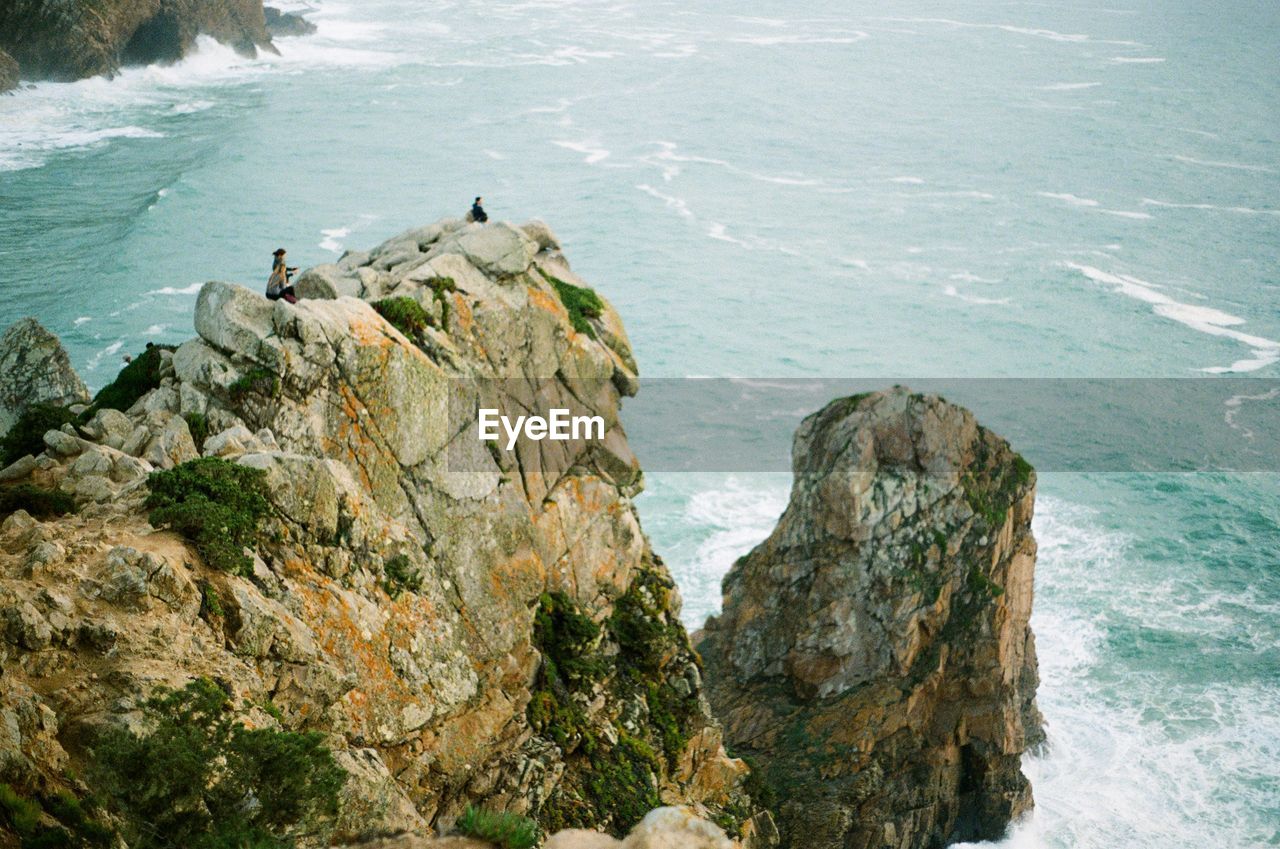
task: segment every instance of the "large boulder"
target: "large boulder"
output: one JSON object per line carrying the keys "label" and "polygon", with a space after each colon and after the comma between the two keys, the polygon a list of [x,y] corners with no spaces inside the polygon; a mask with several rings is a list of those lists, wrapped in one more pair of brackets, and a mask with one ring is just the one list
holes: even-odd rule
{"label": "large boulder", "polygon": [[272,37],[291,37],[302,36],[315,33],[317,29],[316,25],[300,14],[291,12],[284,12],[278,8],[264,7],[266,29]]}
{"label": "large boulder", "polygon": [[0,339],[0,434],[4,433],[27,406],[37,403],[52,403],[62,405],[87,402],[89,398],[87,388],[72,366],[69,358],[58,337],[47,330],[34,318],[24,318],[9,327]]}
{"label": "large boulder", "polygon": [[902,389],[835,401],[800,425],[793,452],[795,480],[788,508],[770,537],[733,567],[724,582],[724,614],[709,622],[699,648],[708,665],[709,696],[734,750],[753,757],[778,801],[783,845],[800,849],[931,849],[951,842],[995,839],[1032,804],[1031,789],[1020,769],[1020,755],[1043,738],[1034,693],[1038,681],[1033,636],[1029,626],[1036,546],[1030,530],[1035,486],[1033,470],[1001,438],[982,427],[962,407]]}

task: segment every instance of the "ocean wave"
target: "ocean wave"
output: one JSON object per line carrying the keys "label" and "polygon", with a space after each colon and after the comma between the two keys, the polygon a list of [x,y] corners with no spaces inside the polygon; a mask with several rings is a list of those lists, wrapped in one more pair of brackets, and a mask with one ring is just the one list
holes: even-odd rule
{"label": "ocean wave", "polygon": [[1151,64],[1162,63],[1167,60],[1163,57],[1111,57],[1109,61],[1119,64]]}
{"label": "ocean wave", "polygon": [[1073,262],[1064,262],[1064,266],[1077,271],[1093,281],[1114,287],[1114,292],[1151,305],[1153,313],[1205,334],[1234,340],[1252,348],[1252,357],[1236,361],[1230,366],[1211,366],[1199,370],[1209,373],[1226,373],[1255,371],[1280,360],[1280,342],[1233,329],[1246,323],[1245,319],[1214,308],[1180,302],[1157,290],[1155,285],[1128,275],[1116,274]]}
{"label": "ocean wave", "polygon": [[1040,86],[1039,85],[1038,90],[1045,91],[1068,91],[1088,89],[1101,86],[1102,82],[1081,82],[1079,83],[1058,83]]}
{"label": "ocean wave", "polygon": [[587,164],[598,164],[611,156],[611,151],[599,146],[599,141],[594,138],[580,141],[560,140],[552,140],[554,145],[585,155],[583,161]]}
{"label": "ocean wave", "polygon": [[1148,198],[1143,198],[1141,202],[1145,205],[1177,209],[1188,209],[1254,215],[1268,215],[1275,216],[1280,215],[1280,209],[1262,209],[1239,206],[1224,206],[1205,203],[1183,203],[1171,202]]}
{"label": "ocean wave", "polygon": [[167,286],[162,288],[148,291],[144,294],[151,295],[188,295],[197,294],[203,286],[203,282],[192,283],[184,287],[179,288]]}
{"label": "ocean wave", "polygon": [[1205,160],[1183,155],[1172,155],[1170,158],[1183,163],[1209,167],[1267,173],[1275,173],[1275,169],[1266,166],[1226,161]]}
{"label": "ocean wave", "polygon": [[684,199],[664,194],[646,184],[638,184],[636,188],[645,193],[662,201],[668,208],[673,210],[682,217],[691,220],[695,218],[693,213]]}
{"label": "ocean wave", "polygon": [[959,292],[956,286],[948,285],[944,289],[944,294],[975,305],[1008,305],[1011,301],[1010,297],[998,298],[987,298],[979,296],[969,295]]}
{"label": "ocean wave", "polygon": [[1088,42],[1121,46],[1144,47],[1143,43],[1127,40],[1105,40],[1094,39],[1086,34],[1064,33],[1049,29],[1001,23],[970,22],[944,18],[908,17],[882,17],[877,19],[891,22],[937,24],[960,28],[985,29],[1000,31],[1061,42],[1079,43]]}

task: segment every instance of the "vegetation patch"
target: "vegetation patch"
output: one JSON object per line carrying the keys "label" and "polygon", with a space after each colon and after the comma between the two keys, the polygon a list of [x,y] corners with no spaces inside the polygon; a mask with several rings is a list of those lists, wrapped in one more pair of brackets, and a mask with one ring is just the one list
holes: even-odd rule
{"label": "vegetation patch", "polygon": [[598,338],[595,329],[588,319],[601,317],[604,309],[604,302],[592,289],[575,285],[561,280],[538,266],[539,273],[552,285],[569,314],[570,321],[575,330],[594,339]]}
{"label": "vegetation patch", "polygon": [[583,744],[589,754],[596,748],[595,736],[588,727],[583,709],[573,697],[575,691],[588,688],[603,676],[606,670],[603,659],[593,655],[600,636],[600,627],[580,611],[575,602],[562,592],[542,593],[534,617],[532,642],[542,655],[542,663],[533,687],[531,700],[525,714],[533,730],[553,740],[568,754]]}
{"label": "vegetation patch", "polygon": [[143,706],[150,730],[140,735],[124,727],[106,731],[95,746],[92,778],[124,821],[124,835],[131,849],[285,849],[300,833],[322,841],[338,808],[338,795],[347,777],[323,744],[323,735],[247,728],[234,717],[228,695],[210,679],[198,679],[181,690],[161,692]]}
{"label": "vegetation patch", "polygon": [[66,408],[55,404],[39,403],[30,406],[24,410],[0,441],[0,468],[5,467],[27,455],[40,455],[45,449],[44,434],[51,430],[59,430],[64,424],[78,422],[78,417]]}
{"label": "vegetation patch", "polygon": [[85,422],[99,409],[107,408],[125,412],[146,394],[160,386],[161,351],[175,351],[175,345],[155,345],[148,343],[146,349],[123,368],[113,382],[103,387],[94,397],[91,405],[84,415]]}
{"label": "vegetation patch", "polygon": [[24,510],[33,517],[40,519],[48,519],[74,512],[74,502],[70,495],[60,492],[25,483],[9,487],[0,488],[0,520],[19,510]]}
{"label": "vegetation patch", "polygon": [[251,394],[255,394],[270,398],[278,397],[280,390],[280,382],[275,373],[264,367],[256,366],[241,376],[228,387],[228,392],[233,402],[240,403]]}
{"label": "vegetation patch", "polygon": [[18,837],[20,849],[107,849],[115,844],[115,833],[94,818],[96,803],[91,799],[83,802],[70,793],[63,791],[36,799],[25,798],[10,785],[0,783],[0,825]]}
{"label": "vegetation patch", "polygon": [[209,566],[232,573],[250,574],[253,560],[244,550],[255,545],[261,522],[271,511],[266,495],[265,471],[244,467],[217,457],[203,457],[182,464],[172,469],[153,472],[147,480],[151,491],[145,503],[150,510],[149,521],[156,527],[169,526],[192,542]]}
{"label": "vegetation patch", "polygon": [[468,806],[464,814],[455,823],[455,830],[463,835],[487,842],[502,849],[529,849],[537,844],[539,835],[538,826],[533,820],[513,813],[489,811]]}
{"label": "vegetation patch", "polygon": [[209,435],[209,425],[206,416],[196,412],[186,413],[184,417],[196,448],[198,452],[202,452],[204,443]]}
{"label": "vegetation patch", "polygon": [[372,303],[375,310],[406,337],[416,340],[433,324],[432,318],[414,298],[401,296],[383,299]]}
{"label": "vegetation patch", "polygon": [[384,578],[382,584],[384,589],[392,599],[396,599],[403,591],[416,592],[421,590],[423,582],[421,574],[413,565],[409,557],[403,554],[398,554],[384,561],[383,570]]}
{"label": "vegetation patch", "polygon": [[979,427],[979,441],[977,453],[970,467],[965,473],[961,481],[966,498],[973,512],[993,528],[1002,527],[1007,517],[1007,511],[1020,491],[1030,482],[1033,474],[1033,467],[1015,451],[993,451],[989,443],[992,438],[985,428]]}
{"label": "vegetation patch", "polygon": [[429,279],[424,283],[432,289],[433,297],[441,306],[441,315],[440,328],[447,331],[451,308],[451,301],[447,294],[456,292],[457,288],[454,278],[446,276],[437,276]]}

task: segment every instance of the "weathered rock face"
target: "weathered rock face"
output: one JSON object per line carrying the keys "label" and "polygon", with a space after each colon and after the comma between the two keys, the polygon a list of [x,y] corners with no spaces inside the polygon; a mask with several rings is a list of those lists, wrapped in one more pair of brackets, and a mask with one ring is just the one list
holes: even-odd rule
{"label": "weathered rock face", "polygon": [[18,62],[4,50],[0,50],[0,93],[6,92],[16,87],[20,82]]}
{"label": "weathered rock face", "polygon": [[270,45],[261,0],[68,0],[12,0],[0,6],[0,47],[17,60],[22,78],[68,80],[113,73],[123,65],[178,61],[189,52],[198,35],[207,34],[249,56]]}
{"label": "weathered rock face", "polygon": [[792,450],[795,480],[790,503],[770,538],[736,564],[724,581],[724,614],[709,622],[699,648],[706,660],[709,695],[733,751],[754,760],[774,798],[784,845],[800,849],[932,849],[953,841],[997,838],[1032,803],[1031,788],[1020,770],[1020,755],[1043,737],[1034,698],[1038,678],[1030,618],[1036,548],[1030,529],[1034,497],[1034,472],[1003,440],[978,425],[969,412],[937,398],[897,390],[836,401],[803,422]]}
{"label": "weathered rock face", "polygon": [[19,414],[29,405],[46,402],[64,405],[89,401],[89,396],[85,385],[73,368],[60,340],[32,318],[25,318],[10,326],[0,338],[0,434],[6,432]]}
{"label": "weathered rock face", "polygon": [[[73,494],[79,514],[41,523],[15,512],[0,530],[0,680],[8,738],[0,736],[0,761],[21,786],[61,787],[67,765],[81,765],[96,726],[135,717],[141,701],[159,684],[178,686],[201,674],[226,684],[253,723],[322,731],[349,774],[337,837],[450,824],[469,803],[531,815],[548,828],[601,827],[621,835],[659,804],[685,804],[736,831],[754,810],[741,787],[747,768],[726,756],[702,692],[700,665],[678,620],[679,598],[662,562],[651,553],[631,502],[642,479],[618,421],[619,398],[634,391],[637,377],[626,334],[609,304],[576,330],[555,286],[581,285],[562,256],[522,228],[448,221],[408,232],[375,249],[303,276],[351,295],[414,298],[433,324],[406,338],[358,296],[271,303],[255,291],[211,282],[200,292],[194,321],[199,337],[160,355],[160,385],[126,411],[101,410],[80,430],[51,431],[28,481]],[[198,451],[264,470],[274,515],[261,538],[251,578],[214,571],[178,535],[149,527],[143,507],[148,472],[193,458]],[[490,450],[476,438],[476,407],[526,408],[538,404],[585,407],[607,420],[609,438],[594,443],[531,442],[512,454]],[[210,434],[197,448],[190,425]],[[768,828],[748,821],[748,837]]]}
{"label": "weathered rock face", "polygon": [[317,32],[317,27],[300,14],[282,11],[273,7],[264,7],[266,29],[272,37],[290,37],[307,35]]}

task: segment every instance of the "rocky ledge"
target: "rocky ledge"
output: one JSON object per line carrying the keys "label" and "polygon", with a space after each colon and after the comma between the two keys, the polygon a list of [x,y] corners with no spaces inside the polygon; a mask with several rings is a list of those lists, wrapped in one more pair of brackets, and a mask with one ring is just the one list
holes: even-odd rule
{"label": "rocky ledge", "polygon": [[[49,814],[63,797],[115,799],[102,814],[126,835],[142,819],[190,810],[191,799],[159,798],[147,814],[119,753],[158,744],[153,738],[120,742],[122,729],[165,728],[173,714],[236,717],[227,745],[242,746],[246,727],[311,763],[317,793],[337,781],[315,747],[320,740],[344,777],[336,803],[294,821],[298,845],[451,826],[471,807],[532,817],[546,833],[580,827],[624,835],[654,807],[681,804],[749,845],[768,845],[769,821],[744,790],[747,767],[726,755],[703,693],[702,667],[678,618],[680,596],[645,537],[632,502],[643,481],[618,419],[620,399],[637,388],[636,368],[622,323],[608,302],[575,276],[546,225],[471,224],[451,219],[407,232],[374,249],[307,272],[298,283],[307,296],[295,306],[228,283],[206,283],[194,312],[197,337],[173,349],[149,348],[86,408],[77,406],[0,474],[0,492],[12,512],[0,527],[0,780]],[[474,430],[480,399],[508,409],[540,402],[588,409],[609,423],[599,443],[531,442],[512,454],[485,451]],[[207,778],[199,780],[196,813],[217,820]],[[236,756],[267,769],[253,748]],[[252,816],[284,815],[262,802]]]}
{"label": "rocky ledge", "polygon": [[798,849],[931,849],[958,841],[995,839],[1032,804],[1031,789],[1020,769],[1020,755],[1043,738],[1034,699],[1038,678],[1030,619],[1036,546],[1030,530],[1035,483],[1033,470],[1003,440],[977,424],[970,412],[934,397],[897,390],[835,401],[803,422],[792,450],[795,479],[789,505],[769,539],[735,564],[725,581],[723,615],[709,622],[699,648],[706,660],[709,695],[732,751],[753,762],[787,847]]}
{"label": "rocky ledge", "polygon": [[[211,36],[250,57],[260,49],[272,49],[261,0],[31,0],[12,0],[0,5],[0,91],[6,78],[43,79],[70,81],[117,71],[121,66],[176,61],[188,54],[200,34]],[[16,60],[16,67],[6,68],[5,58]]]}

